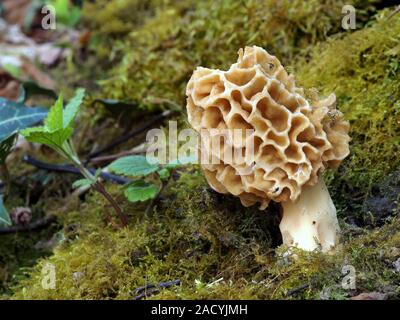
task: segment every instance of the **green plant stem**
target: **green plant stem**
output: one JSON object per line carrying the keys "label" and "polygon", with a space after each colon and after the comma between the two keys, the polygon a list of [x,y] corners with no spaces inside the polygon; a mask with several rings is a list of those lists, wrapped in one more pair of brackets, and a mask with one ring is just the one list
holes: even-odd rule
{"label": "green plant stem", "polygon": [[105,199],[109,202],[115,211],[121,222],[122,227],[128,226],[128,221],[127,217],[113,197],[107,192],[103,184],[88,170],[84,167],[76,153],[74,148],[71,142],[67,141],[63,146],[63,151],[62,155],[72,162],[79,170],[85,178],[91,181],[93,189],[103,195]]}

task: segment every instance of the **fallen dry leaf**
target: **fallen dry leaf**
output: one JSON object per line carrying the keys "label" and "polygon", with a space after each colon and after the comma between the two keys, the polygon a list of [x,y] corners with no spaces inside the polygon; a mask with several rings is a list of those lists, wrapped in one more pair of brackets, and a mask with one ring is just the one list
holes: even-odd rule
{"label": "fallen dry leaf", "polygon": [[367,293],[362,293],[356,296],[351,297],[350,300],[387,300],[388,297],[387,294],[378,292],[369,292]]}
{"label": "fallen dry leaf", "polygon": [[20,82],[16,79],[6,72],[0,69],[0,97],[3,97],[10,100],[17,100],[20,90]]}
{"label": "fallen dry leaf", "polygon": [[15,61],[12,64],[19,66],[19,57],[23,56],[32,61],[37,61],[48,66],[53,65],[57,60],[66,55],[68,50],[58,47],[52,42],[44,43],[40,44],[36,42],[31,38],[30,38],[23,33],[18,25],[9,25],[2,19],[0,19],[0,64],[4,64],[4,61],[9,62],[11,60]]}
{"label": "fallen dry leaf", "polygon": [[2,4],[4,8],[4,16],[6,21],[10,24],[19,25],[19,26],[23,26],[25,18],[31,4],[31,0],[3,0]]}
{"label": "fallen dry leaf", "polygon": [[40,86],[49,89],[54,90],[56,86],[55,83],[50,76],[49,76],[40,70],[31,62],[27,59],[26,58],[22,58],[22,62],[21,69],[22,70],[24,75],[30,78]]}

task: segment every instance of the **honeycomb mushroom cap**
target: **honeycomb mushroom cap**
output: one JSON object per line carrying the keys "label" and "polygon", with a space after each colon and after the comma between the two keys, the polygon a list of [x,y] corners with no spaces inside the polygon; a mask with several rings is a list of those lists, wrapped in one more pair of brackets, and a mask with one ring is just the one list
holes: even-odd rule
{"label": "honeycomb mushroom cap", "polygon": [[[327,167],[337,167],[349,153],[349,123],[343,119],[343,114],[336,109],[336,99],[334,94],[320,100],[316,94],[307,99],[302,88],[296,87],[294,77],[286,72],[279,60],[261,48],[254,46],[240,49],[237,63],[233,64],[228,71],[217,70],[200,67],[195,70],[187,86],[187,108],[189,121],[193,128],[200,133],[201,138],[215,139],[218,135],[212,129],[252,129],[252,134],[246,139],[253,139],[254,147],[254,156],[250,155],[251,150],[242,144],[235,144],[234,140],[229,138],[222,140],[218,148],[211,144],[201,144],[201,151],[220,159],[219,163],[202,163],[206,178],[213,189],[221,193],[230,193],[239,197],[243,205],[249,206],[260,202],[260,208],[265,208],[271,200],[278,202],[297,199],[304,187],[316,184],[320,173]],[[235,158],[227,160],[221,156],[229,148],[236,150],[244,155],[245,161],[239,161]]]}

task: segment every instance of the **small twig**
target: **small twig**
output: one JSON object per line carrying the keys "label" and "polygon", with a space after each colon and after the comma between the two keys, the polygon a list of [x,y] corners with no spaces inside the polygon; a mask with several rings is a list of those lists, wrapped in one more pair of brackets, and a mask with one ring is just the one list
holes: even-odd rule
{"label": "small twig", "polygon": [[161,282],[156,285],[152,284],[150,284],[138,288],[133,291],[132,294],[137,294],[139,295],[135,296],[134,300],[138,300],[142,299],[159,292],[161,288],[168,288],[172,286],[178,285],[178,287],[181,283],[181,279],[176,279],[178,280],[174,280],[165,282]]}
{"label": "small twig", "polygon": [[390,19],[395,15],[400,12],[400,5],[396,6],[393,12],[389,15],[387,19],[389,20]]}
{"label": "small twig", "polygon": [[152,104],[160,105],[165,104],[170,106],[172,108],[169,108],[171,111],[182,112],[182,109],[180,105],[173,101],[169,99],[153,97],[154,98],[148,98],[144,100]]}
{"label": "small twig", "polygon": [[292,296],[303,290],[308,288],[309,286],[309,284],[305,284],[303,285],[302,285],[296,288],[289,290],[286,295],[288,296]]}
{"label": "small twig", "polygon": [[90,159],[90,162],[94,164],[102,163],[105,162],[109,162],[113,161],[122,157],[133,155],[139,153],[132,151],[125,151],[117,154],[102,156],[97,157]]}
{"label": "small twig", "polygon": [[134,300],[140,300],[144,298],[148,298],[147,297],[158,293],[160,290],[156,288],[151,289],[147,290],[146,291],[134,297]]}
{"label": "small twig", "polygon": [[105,162],[108,163],[123,157],[134,155],[143,154],[148,152],[152,152],[156,150],[160,150],[159,148],[152,146],[148,146],[144,143],[137,146],[130,150],[124,151],[116,154],[110,155],[101,156],[94,158],[90,159],[90,162],[94,164],[103,163]]}
{"label": "small twig", "polygon": [[157,122],[166,118],[172,115],[174,111],[168,110],[154,117],[140,127],[132,131],[109,144],[102,148],[90,154],[88,158],[91,159],[97,157],[105,152],[110,150],[123,143],[129,140],[139,134],[146,131],[149,128]]}
{"label": "small twig", "polygon": [[43,218],[36,221],[27,225],[19,225],[8,227],[6,227],[0,228],[0,235],[3,235],[16,233],[33,231],[37,231],[43,229],[47,227],[53,223],[57,221],[55,216],[49,216],[44,218]]}
{"label": "small twig", "polygon": [[[77,174],[81,175],[81,173],[78,169],[71,165],[63,165],[46,163],[27,155],[23,157],[23,161],[36,167],[37,168],[49,171],[68,173]],[[119,184],[125,184],[131,181],[130,179],[105,172],[102,172],[100,175],[101,178],[107,181],[110,181]],[[87,170],[92,174],[96,174],[96,170],[92,168]]]}

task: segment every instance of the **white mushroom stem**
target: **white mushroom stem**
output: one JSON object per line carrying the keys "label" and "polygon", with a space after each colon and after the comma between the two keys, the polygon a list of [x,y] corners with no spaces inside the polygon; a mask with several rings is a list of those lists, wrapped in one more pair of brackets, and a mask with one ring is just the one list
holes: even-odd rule
{"label": "white mushroom stem", "polygon": [[340,230],[336,214],[336,210],[322,177],[317,184],[310,187],[306,187],[296,201],[287,201],[282,203],[283,211],[283,216],[280,224],[280,228],[283,239],[283,243],[289,246],[295,246],[304,250],[311,251],[321,246],[322,251],[326,252],[338,243],[338,234]]}

